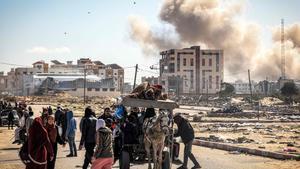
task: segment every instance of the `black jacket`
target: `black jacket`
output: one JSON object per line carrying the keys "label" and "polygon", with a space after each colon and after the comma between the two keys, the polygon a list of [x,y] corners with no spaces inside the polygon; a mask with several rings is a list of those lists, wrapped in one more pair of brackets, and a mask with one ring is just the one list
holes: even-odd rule
{"label": "black jacket", "polygon": [[14,116],[12,109],[8,114],[8,121],[13,121],[15,117]]}
{"label": "black jacket", "polygon": [[95,139],[96,131],[96,125],[97,119],[93,116],[89,116],[91,117],[84,118],[82,122],[82,133],[80,143],[80,145],[83,145],[85,143],[93,143],[97,142],[95,141],[96,137]]}
{"label": "black jacket", "polygon": [[178,132],[173,136],[177,137],[180,136],[183,142],[183,143],[187,143],[193,140],[194,138],[194,131],[191,125],[186,119],[182,118],[182,119],[178,125],[177,123],[178,128]]}

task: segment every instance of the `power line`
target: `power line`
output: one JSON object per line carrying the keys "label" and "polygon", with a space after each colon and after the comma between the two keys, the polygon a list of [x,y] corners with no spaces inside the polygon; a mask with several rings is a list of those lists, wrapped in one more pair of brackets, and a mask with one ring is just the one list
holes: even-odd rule
{"label": "power line", "polygon": [[155,74],[160,74],[157,72],[151,71],[139,68],[137,69],[139,70],[150,73]]}
{"label": "power line", "polygon": [[10,63],[4,62],[0,62],[0,64],[4,65],[15,66],[25,66],[25,67],[29,65],[21,65]]}

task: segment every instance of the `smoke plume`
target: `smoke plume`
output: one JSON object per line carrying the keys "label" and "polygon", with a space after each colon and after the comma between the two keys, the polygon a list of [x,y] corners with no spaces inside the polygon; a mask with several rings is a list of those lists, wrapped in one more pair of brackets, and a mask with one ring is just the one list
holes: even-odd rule
{"label": "smoke plume", "polygon": [[[236,74],[234,78],[238,79],[237,71],[247,71],[248,68],[255,68],[255,76],[266,78],[266,72],[279,76],[278,71],[280,71],[280,52],[276,46],[265,55],[257,57],[260,50],[260,27],[254,23],[240,21],[239,18],[243,13],[245,5],[243,1],[238,3],[223,3],[219,0],[164,0],[159,13],[159,18],[162,24],[166,24],[173,28],[175,33],[173,35],[171,31],[162,31],[159,29],[155,31],[141,18],[132,16],[129,18],[131,38],[139,44],[146,55],[152,55],[156,56],[162,50],[166,50],[172,48],[182,48],[202,44],[201,48],[218,49],[224,49],[225,71],[229,74]],[[288,50],[298,48],[300,44],[299,25],[287,28],[287,39],[292,42],[292,46],[287,47],[287,66],[291,60],[288,61],[288,56],[295,54],[296,50]],[[288,72],[298,70],[299,62],[294,64]],[[272,57],[272,65],[267,61]],[[275,30],[273,39],[277,38]],[[291,44],[287,43],[287,46]],[[246,76],[244,74],[240,76]]]}
{"label": "smoke plume", "polygon": [[[255,72],[256,72],[255,76],[261,78],[269,77],[269,78],[274,80],[278,78],[281,74],[281,31],[280,27],[278,27],[273,29],[273,45],[272,49],[266,52],[264,56],[257,59],[256,63],[258,63]],[[300,24],[296,23],[285,27],[285,58],[286,66],[285,65],[286,72],[286,77],[291,78],[300,79],[299,71],[300,73]]]}

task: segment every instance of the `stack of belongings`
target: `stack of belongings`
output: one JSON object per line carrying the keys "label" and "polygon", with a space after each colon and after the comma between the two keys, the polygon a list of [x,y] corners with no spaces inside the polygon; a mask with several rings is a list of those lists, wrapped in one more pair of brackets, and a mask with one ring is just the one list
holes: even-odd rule
{"label": "stack of belongings", "polygon": [[134,89],[133,90],[128,96],[128,97],[133,98],[143,99],[148,100],[166,100],[167,98],[167,94],[162,94],[162,86],[157,84],[153,85],[152,85],[148,82],[143,82],[143,83],[139,85]]}

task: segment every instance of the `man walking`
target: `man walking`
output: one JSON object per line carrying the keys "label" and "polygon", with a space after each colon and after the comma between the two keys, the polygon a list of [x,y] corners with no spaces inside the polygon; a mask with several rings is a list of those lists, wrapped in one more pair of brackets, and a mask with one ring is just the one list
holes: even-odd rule
{"label": "man walking", "polygon": [[192,145],[194,138],[194,131],[190,123],[180,115],[175,115],[174,117],[174,121],[178,127],[178,132],[173,136],[177,137],[180,136],[185,146],[184,149],[184,160],[183,165],[178,168],[179,169],[187,169],[187,166],[188,158],[190,158],[194,164],[194,168],[193,166],[192,169],[197,169],[201,168],[200,164],[199,164],[194,156],[191,151]]}
{"label": "man walking", "polygon": [[10,110],[8,114],[8,130],[11,128],[13,131],[14,121],[14,117],[15,119],[13,112],[13,110]]}
{"label": "man walking", "polygon": [[94,114],[90,106],[85,109],[85,114],[82,121],[82,133],[80,143],[79,150],[81,150],[84,144],[86,150],[84,163],[82,168],[85,169],[87,169],[89,165],[91,162],[92,157],[94,153],[94,149],[96,144],[96,138],[95,140],[96,132],[96,126],[97,120],[94,116],[93,114]]}

